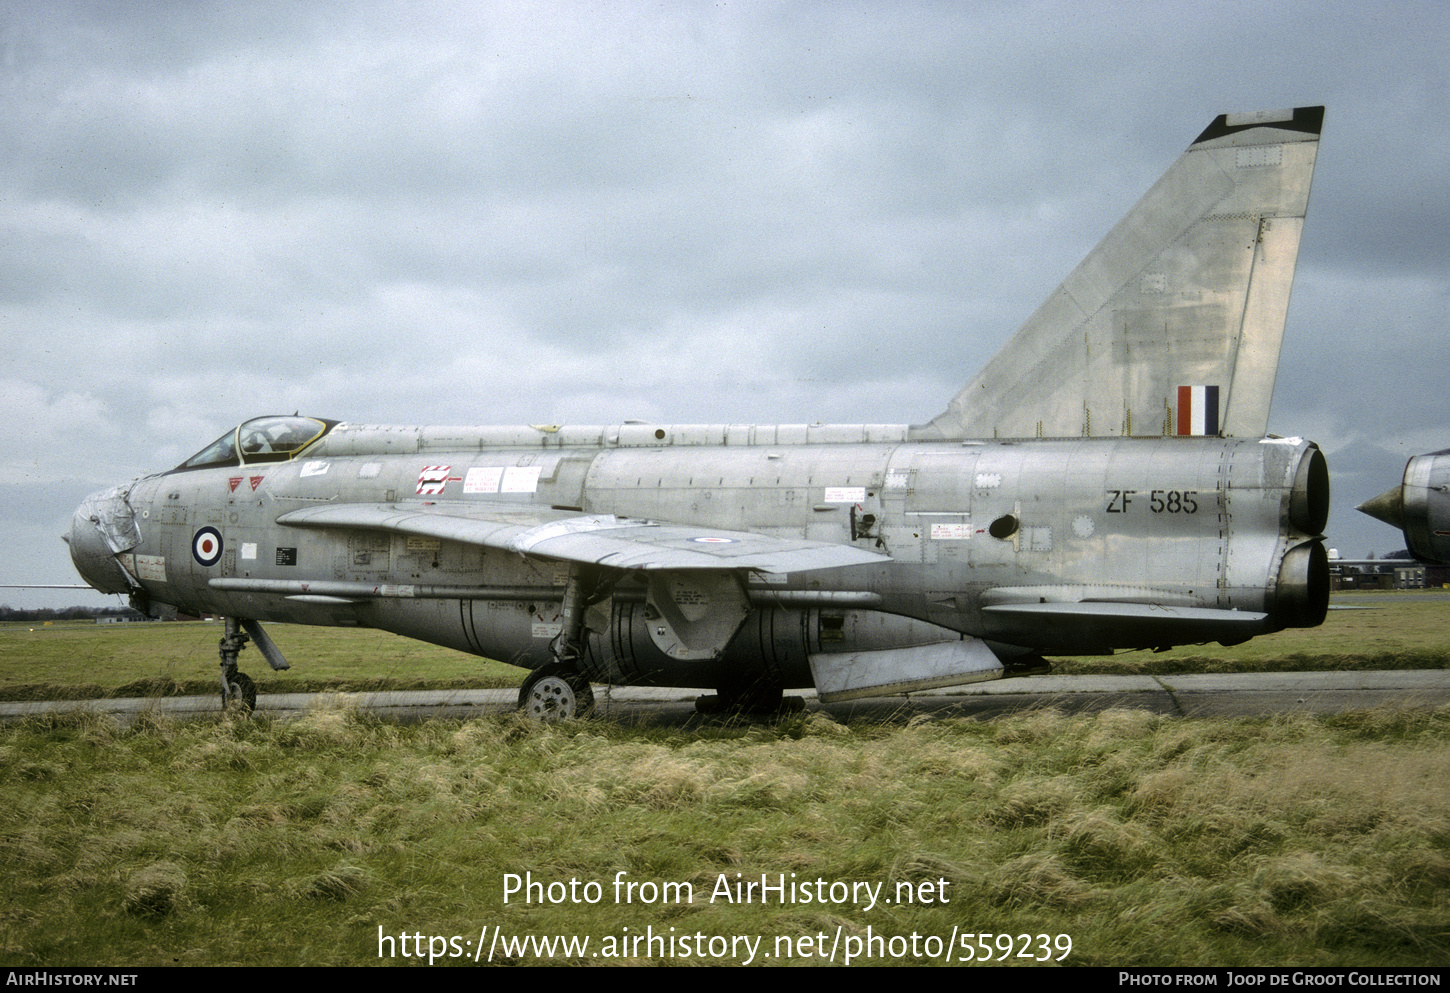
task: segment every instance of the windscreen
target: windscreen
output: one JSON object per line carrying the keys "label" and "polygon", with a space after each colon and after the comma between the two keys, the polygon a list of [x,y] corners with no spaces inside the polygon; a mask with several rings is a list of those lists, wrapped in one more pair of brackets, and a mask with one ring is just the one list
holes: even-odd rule
{"label": "windscreen", "polygon": [[229,466],[285,461],[327,433],[338,422],[296,415],[257,417],[226,433],[177,467],[178,471],[217,466]]}

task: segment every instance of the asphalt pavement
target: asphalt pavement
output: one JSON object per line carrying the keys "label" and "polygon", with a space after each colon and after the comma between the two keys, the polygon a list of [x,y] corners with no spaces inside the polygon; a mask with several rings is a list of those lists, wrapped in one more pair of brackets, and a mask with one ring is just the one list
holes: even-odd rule
{"label": "asphalt pavement", "polygon": [[[913,694],[822,705],[813,691],[791,691],[788,695],[801,697],[808,709],[821,709],[840,719],[906,719],[919,714],[988,717],[1048,706],[1074,714],[1126,707],[1185,717],[1224,717],[1292,713],[1329,713],[1380,707],[1437,707],[1450,704],[1450,670],[1227,674],[1189,674],[1169,676],[1042,675],[999,680]],[[411,721],[511,713],[516,707],[516,689],[258,695],[257,713],[282,719],[295,718],[312,709],[348,707],[391,719]],[[213,717],[220,712],[219,695],[0,703],[0,720],[14,720],[37,713],[84,710],[113,715],[125,724],[146,712],[186,720]],[[699,719],[692,708],[696,696],[711,691],[596,686],[596,717],[648,724],[685,724]]]}

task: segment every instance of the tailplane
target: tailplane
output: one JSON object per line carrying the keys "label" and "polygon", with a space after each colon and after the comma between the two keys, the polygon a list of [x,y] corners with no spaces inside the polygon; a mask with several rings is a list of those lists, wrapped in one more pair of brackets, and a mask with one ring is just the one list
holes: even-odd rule
{"label": "tailplane", "polygon": [[1052,437],[1198,434],[1253,437],[1264,435],[1324,112],[1324,107],[1219,116],[1028,320],[1006,346],[930,423],[912,430],[920,438]]}

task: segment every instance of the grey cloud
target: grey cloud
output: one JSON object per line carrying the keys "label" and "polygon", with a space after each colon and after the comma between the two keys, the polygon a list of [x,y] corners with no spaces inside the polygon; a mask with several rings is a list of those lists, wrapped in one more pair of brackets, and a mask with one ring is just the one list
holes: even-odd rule
{"label": "grey cloud", "polygon": [[[1449,217],[1442,189],[1450,147],[1441,39],[1450,34],[1450,8],[1429,1],[1327,11],[1322,5],[1169,4],[675,4],[427,4],[400,20],[397,4],[13,4],[0,23],[0,410],[25,433],[0,461],[12,477],[104,483],[175,464],[244,416],[295,409],[376,422],[925,420],[937,411],[1218,112],[1326,102],[1329,108],[1271,428],[1325,441],[1338,492],[1330,538],[1387,551],[1394,535],[1352,512],[1346,494],[1388,488],[1412,445],[1450,432],[1443,382]],[[63,555],[58,544],[26,546],[21,557]]]}

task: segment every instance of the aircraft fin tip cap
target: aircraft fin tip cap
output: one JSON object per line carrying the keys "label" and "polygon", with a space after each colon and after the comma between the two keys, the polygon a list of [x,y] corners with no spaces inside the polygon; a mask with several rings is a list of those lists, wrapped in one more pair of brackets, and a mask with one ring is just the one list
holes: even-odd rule
{"label": "aircraft fin tip cap", "polygon": [[1236,114],[1225,114],[1218,116],[1192,144],[1197,144],[1257,127],[1268,126],[1283,130],[1297,131],[1316,136],[1321,134],[1325,109],[1324,105],[1276,110],[1270,110]]}

